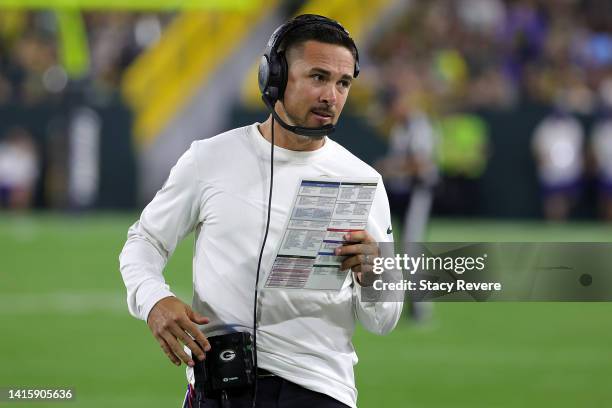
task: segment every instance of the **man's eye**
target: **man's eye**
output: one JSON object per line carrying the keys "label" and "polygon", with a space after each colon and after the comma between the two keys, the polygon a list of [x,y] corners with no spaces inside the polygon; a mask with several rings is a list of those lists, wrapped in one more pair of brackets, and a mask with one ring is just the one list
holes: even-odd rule
{"label": "man's eye", "polygon": [[322,75],[318,74],[313,74],[312,77],[315,81],[323,81],[324,79]]}
{"label": "man's eye", "polygon": [[345,80],[346,81],[340,81],[341,86],[345,88],[349,88],[351,84],[350,82]]}

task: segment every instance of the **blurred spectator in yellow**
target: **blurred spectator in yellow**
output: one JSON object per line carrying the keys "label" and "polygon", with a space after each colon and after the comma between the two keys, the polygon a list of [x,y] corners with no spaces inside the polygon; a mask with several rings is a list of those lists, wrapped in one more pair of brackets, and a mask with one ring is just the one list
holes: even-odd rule
{"label": "blurred spectator in yellow", "polygon": [[479,211],[480,191],[478,180],[485,172],[489,156],[489,131],[486,122],[478,116],[470,113],[456,112],[442,117],[440,121],[440,147],[438,151],[438,160],[444,179],[442,186],[444,199],[443,206],[452,207],[454,211],[458,211],[464,214],[474,214]]}

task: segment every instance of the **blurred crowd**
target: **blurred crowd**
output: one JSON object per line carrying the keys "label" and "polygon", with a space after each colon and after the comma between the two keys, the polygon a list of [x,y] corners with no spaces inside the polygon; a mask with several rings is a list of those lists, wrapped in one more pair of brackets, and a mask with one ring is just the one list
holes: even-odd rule
{"label": "blurred crowd", "polygon": [[123,72],[140,52],[156,43],[160,37],[163,27],[173,18],[171,13],[83,12],[0,10],[0,120],[0,208],[23,210],[37,204],[42,207],[65,208],[89,207],[95,203],[95,194],[89,191],[98,187],[99,159],[100,153],[99,133],[101,124],[83,118],[96,117],[95,109],[121,105],[119,88]]}
{"label": "blurred crowd", "polygon": [[[414,0],[400,3],[407,6],[369,40],[362,51],[365,63],[352,95],[379,133],[387,137],[390,154],[375,164],[387,180],[392,206],[402,214],[417,190],[421,207],[412,218],[421,220],[428,213],[436,191],[443,190],[442,213],[471,214],[480,195],[477,187],[492,160],[507,152],[493,149],[496,136],[483,111],[526,112],[525,107],[542,106],[551,114],[533,123],[519,143],[534,167],[531,178],[539,177],[543,214],[550,219],[567,219],[587,176],[598,180],[601,215],[612,221],[612,0]],[[78,186],[95,185],[97,177],[90,163],[98,154],[103,123],[97,113],[87,109],[120,103],[119,88],[123,73],[139,53],[155,44],[176,13],[84,12],[71,15],[53,11],[1,10],[0,15],[0,115],[0,164],[0,207],[28,208],[44,175],[44,185],[61,196],[77,196],[66,199],[45,198],[43,206],[66,207],[72,202],[95,203],[95,194]],[[32,114],[34,108],[53,106],[58,120],[51,119],[46,126],[33,125],[41,113]],[[25,175],[15,182],[16,157]],[[25,113],[22,119],[11,120],[16,107]],[[422,227],[411,232],[415,238],[422,234]],[[583,119],[592,118],[585,129]],[[6,186],[22,184],[17,190]],[[519,114],[515,121],[526,121]],[[91,176],[76,177],[74,172]],[[46,191],[37,195],[54,196]],[[11,190],[20,191],[10,198]],[[83,131],[92,137],[80,137]]]}
{"label": "blurred crowd", "polygon": [[[61,103],[63,97],[72,90],[85,94],[88,99],[98,104],[116,96],[123,71],[142,50],[152,45],[159,39],[163,26],[172,18],[172,14],[149,14],[117,12],[87,12],[77,15],[77,20],[69,20],[64,28],[61,16],[52,11],[41,11],[1,10],[0,15],[0,106],[11,104],[20,104],[24,106],[53,103]],[[75,57],[76,52],[85,62],[81,72],[69,72],[67,59]],[[61,48],[70,46],[68,50]]]}
{"label": "blurred crowd", "polygon": [[487,108],[509,108],[525,101],[551,103],[560,98],[566,100],[572,110],[583,113],[595,112],[598,105],[598,91],[606,78],[612,78],[612,3],[608,0],[414,0],[394,28],[387,32],[367,50],[374,63],[379,93],[383,101],[391,101],[399,95],[406,97],[421,108],[433,110]]}
{"label": "blurred crowd", "polygon": [[[397,212],[410,203],[411,192],[425,185],[434,188],[434,180],[441,180],[442,201],[467,214],[477,196],[477,181],[483,174],[488,160],[495,160],[489,148],[490,131],[480,112],[493,110],[515,112],[525,106],[547,106],[552,113],[533,132],[532,153],[540,183],[544,217],[557,220],[566,219],[586,177],[592,175],[598,179],[602,216],[612,221],[612,212],[605,173],[612,164],[612,154],[605,153],[612,129],[606,125],[612,105],[612,1],[602,0],[413,0],[403,15],[373,43],[368,51],[372,64],[365,76],[376,97],[368,109],[370,117],[382,132],[390,135],[388,155],[376,164],[389,183],[392,207],[397,201]],[[572,131],[549,130],[545,124],[560,116],[571,122]],[[574,115],[590,116],[600,123],[588,136]],[[443,176],[439,178],[431,176],[438,172]]]}

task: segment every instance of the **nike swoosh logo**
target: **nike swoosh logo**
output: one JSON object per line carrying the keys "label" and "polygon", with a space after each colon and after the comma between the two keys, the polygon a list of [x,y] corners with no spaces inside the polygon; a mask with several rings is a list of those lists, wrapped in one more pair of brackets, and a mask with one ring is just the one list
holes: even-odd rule
{"label": "nike swoosh logo", "polygon": [[390,225],[387,229],[387,233],[388,235],[392,234],[392,228]]}

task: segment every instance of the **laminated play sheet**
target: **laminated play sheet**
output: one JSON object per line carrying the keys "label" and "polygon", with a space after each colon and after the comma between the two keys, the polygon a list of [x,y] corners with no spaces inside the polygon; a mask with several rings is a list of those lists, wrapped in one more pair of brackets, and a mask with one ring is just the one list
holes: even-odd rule
{"label": "laminated play sheet", "polygon": [[349,271],[341,271],[340,267],[344,257],[334,255],[334,249],[343,244],[343,235],[347,232],[365,229],[377,187],[377,178],[348,179],[344,178],[309,178],[301,180],[273,265],[264,281],[264,288],[281,288],[327,290],[340,290]]}

